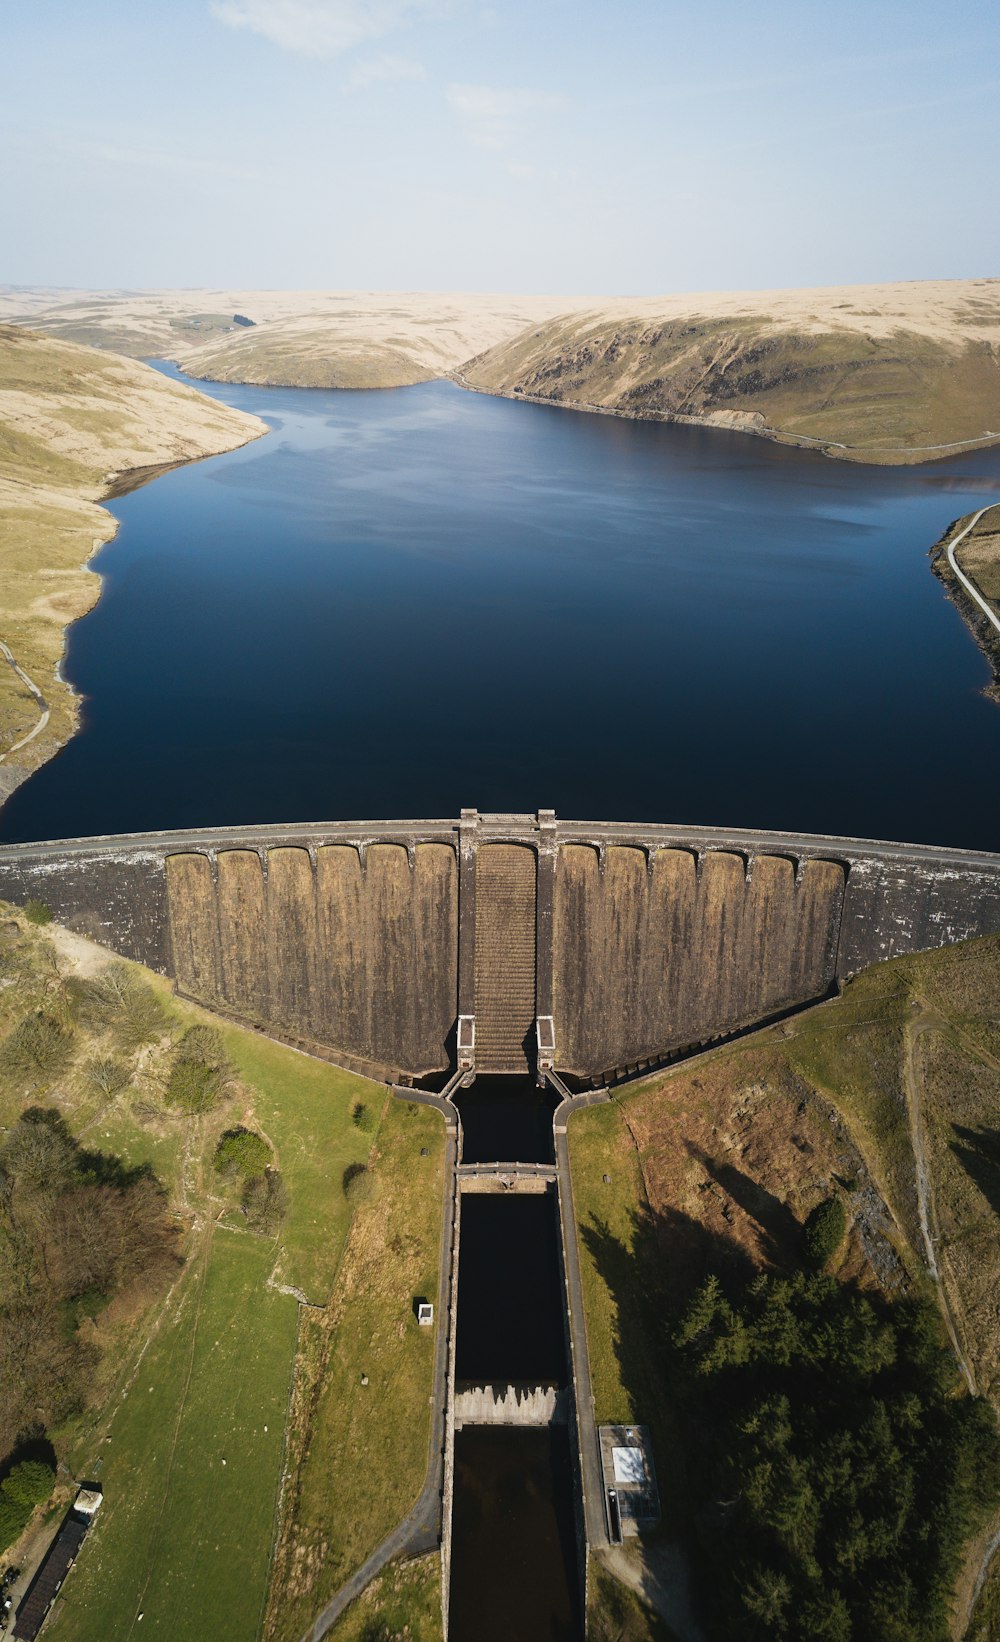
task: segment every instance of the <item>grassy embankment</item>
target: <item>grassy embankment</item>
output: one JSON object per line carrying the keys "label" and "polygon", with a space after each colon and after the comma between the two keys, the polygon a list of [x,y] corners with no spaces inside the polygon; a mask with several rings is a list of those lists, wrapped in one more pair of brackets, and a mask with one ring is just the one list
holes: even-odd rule
{"label": "grassy embankment", "polygon": [[[783,1269],[795,1263],[799,1227],[812,1207],[832,1192],[843,1196],[851,1227],[838,1260],[837,1275],[886,1292],[930,1292],[918,1207],[911,1125],[919,1123],[929,1178],[928,1213],[940,1273],[939,1300],[980,1391],[1000,1407],[1000,942],[993,937],[871,969],[852,981],[842,996],[787,1023],[622,1092],[613,1103],[574,1115],[570,1135],[597,1419],[603,1421],[642,1420],[652,1427],[663,1492],[664,1537],[685,1535],[684,1445],[673,1423],[664,1349],[669,1322],[708,1270]],[[956,1602],[955,1635],[962,1634],[986,1532],[971,1552]],[[996,1601],[993,1575],[983,1602]]]}
{"label": "grassy embankment", "polygon": [[[106,1505],[50,1623],[55,1636],[85,1641],[131,1635],[142,1612],[142,1632],[201,1642],[207,1634],[238,1641],[259,1635],[266,1597],[297,1350],[309,1361],[311,1330],[325,1329],[342,1364],[338,1396],[314,1432],[308,1420],[296,1424],[294,1440],[305,1441],[318,1474],[329,1466],[342,1486],[330,1507],[335,1532],[341,1525],[341,1507],[369,1489],[391,1501],[421,1487],[427,1456],[416,1435],[423,1429],[430,1391],[426,1330],[419,1334],[410,1314],[413,1273],[436,1272],[441,1192],[421,1203],[418,1220],[428,1240],[385,1274],[378,1294],[356,1287],[368,1277],[356,1252],[373,1244],[372,1216],[389,1240],[408,1235],[404,1217],[430,1181],[440,1185],[444,1137],[438,1116],[423,1109],[415,1121],[406,1108],[387,1102],[386,1090],[229,1024],[220,1026],[234,1075],[210,1113],[187,1116],[171,1108],[166,1094],[178,1036],[192,1024],[213,1019],[195,1006],[178,1003],[160,978],[137,971],[168,1010],[164,1027],[136,1053],[121,1050],[113,1033],[81,1025],[70,978],[82,967],[100,969],[109,953],[9,919],[1,957],[6,978],[16,983],[0,990],[0,1040],[28,1013],[41,1007],[73,1033],[72,1061],[49,1089],[33,1088],[28,1103],[56,1106],[86,1145],[117,1153],[128,1166],[150,1163],[185,1228],[184,1265],[169,1293],[100,1312],[89,1336],[101,1351],[101,1362],[85,1410],[65,1428],[51,1433],[56,1449],[75,1477],[96,1476],[103,1483]],[[239,1123],[264,1135],[290,1195],[286,1220],[270,1235],[253,1234],[240,1214],[234,1194],[211,1166],[219,1134]],[[343,1512],[346,1538],[340,1568],[363,1558],[382,1534],[377,1511],[359,1523],[348,1503]],[[126,1056],[129,1085],[108,1100],[94,1088],[86,1069],[97,1054]],[[351,1208],[342,1188],[343,1170],[366,1163],[381,1186],[376,1201]],[[0,1092],[0,1122],[9,1126],[27,1100],[10,1082]],[[379,1421],[372,1422],[366,1389],[379,1398]],[[311,1305],[302,1307],[278,1285],[305,1293]]]}
{"label": "grassy embankment", "polygon": [[165,378],[144,365],[8,326],[0,326],[0,636],[47,702],[51,716],[46,728],[22,747],[16,745],[39,724],[39,704],[0,654],[0,799],[67,740],[76,723],[76,703],[67,685],[55,678],[67,627],[96,603],[100,582],[85,566],[95,549],[114,535],[117,523],[99,503],[114,475],[136,468],[184,461],[234,448],[265,431],[263,423]]}
{"label": "grassy embankment", "polygon": [[433,1554],[404,1564],[396,1563],[386,1569],[345,1613],[328,1634],[329,1642],[406,1642],[441,1642],[442,1630],[440,1556]]}
{"label": "grassy embankment", "polygon": [[588,314],[566,314],[489,351],[462,367],[462,379],[478,389],[636,417],[684,417],[819,447],[832,456],[881,464],[927,460],[940,448],[997,440],[1000,372],[992,329],[1000,316],[1000,288],[991,280],[733,296],[722,294],[602,304]]}
{"label": "grassy embankment", "polygon": [[290,1426],[289,1471],[265,1634],[277,1642],[293,1642],[343,1582],[415,1504],[423,1483],[430,1442],[434,1331],[418,1328],[412,1301],[436,1296],[440,1254],[444,1148],[441,1118],[426,1107],[392,1101],[387,1107],[372,1156],[377,1191],[358,1211],[329,1308],[305,1314]]}
{"label": "grassy embankment", "polygon": [[[995,614],[1000,616],[1000,504],[994,504],[986,510],[956,550],[955,556],[961,569],[991,606]],[[993,670],[993,680],[984,693],[1000,703],[1000,634],[970,598],[953,573],[947,554],[947,546],[968,524],[971,516],[967,515],[955,521],[932,551],[932,569],[948,589]]]}

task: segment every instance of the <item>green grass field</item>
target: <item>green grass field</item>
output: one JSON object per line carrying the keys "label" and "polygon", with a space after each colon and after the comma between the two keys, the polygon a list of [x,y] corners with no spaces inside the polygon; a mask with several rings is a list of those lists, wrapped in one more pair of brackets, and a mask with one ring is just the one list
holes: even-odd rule
{"label": "green grass field", "polygon": [[422,1488],[428,1463],[435,1331],[419,1328],[412,1309],[417,1295],[436,1299],[442,1235],[444,1124],[431,1108],[390,1102],[377,1138],[372,1170],[381,1188],[376,1198],[358,1208],[327,1315],[308,1313],[304,1324],[285,1511],[266,1635],[288,1642],[298,1638],[328,1599],[413,1506]]}
{"label": "green grass field", "polygon": [[177,1642],[251,1641],[257,1635],[265,1596],[286,1410],[297,1332],[297,1303],[266,1287],[274,1252],[264,1240],[219,1228],[202,1256],[188,1268],[123,1400],[111,1420],[98,1464],[86,1467],[105,1488],[103,1512],[52,1617],[51,1634],[68,1642],[122,1642],[136,1633]]}
{"label": "green grass field", "polygon": [[295,1052],[257,1034],[233,1027],[222,1029],[226,1047],[241,1076],[254,1087],[256,1121],[274,1147],[279,1168],[290,1184],[291,1201],[278,1252],[276,1275],[283,1283],[299,1288],[315,1303],[324,1303],[329,1296],[349,1226],[350,1210],[341,1186],[345,1168],[367,1158],[373,1136],[353,1124],[350,1116],[356,1103],[363,1103],[375,1121],[387,1100],[386,1089],[329,1064]]}
{"label": "green grass field", "polygon": [[[295,1287],[321,1308],[329,1301],[351,1228],[351,1210],[342,1188],[344,1169],[378,1149],[387,1237],[408,1239],[403,1257],[384,1253],[400,1277],[436,1284],[436,1252],[427,1260],[426,1225],[440,1225],[441,1125],[437,1115],[396,1106],[385,1143],[378,1130],[387,1090],[173,998],[166,980],[141,970],[168,1010],[162,1033],[136,1058],[110,1032],[85,1026],[74,1013],[65,970],[46,929],[34,929],[12,909],[0,909],[8,925],[0,954],[9,986],[0,991],[0,1038],[39,1005],[73,1032],[71,1059],[55,1086],[26,1093],[12,1079],[0,1080],[0,1125],[12,1122],[25,1102],[56,1106],[85,1145],[119,1156],[127,1165],[151,1164],[186,1227],[185,1265],[171,1293],[107,1309],[95,1332],[103,1354],[87,1409],[65,1430],[52,1433],[59,1455],[77,1478],[96,1476],[106,1490],[102,1515],[51,1620],[55,1636],[98,1639],[162,1633],[180,1642],[257,1637],[266,1597],[288,1406],[299,1340],[300,1306],[276,1285]],[[266,1135],[289,1194],[288,1214],[275,1236],[248,1232],[233,1190],[215,1173],[212,1160],[219,1133],[240,1122]],[[237,1078],[216,1110],[195,1119],[166,1105],[165,1088],[174,1045],[186,1029],[201,1022],[219,1026]],[[342,1420],[356,1422],[358,1447],[380,1448],[381,1434],[364,1426],[368,1409],[348,1356],[367,1359],[369,1340],[362,1321],[337,1344],[344,1369]],[[419,1377],[428,1342],[424,1336],[384,1355],[408,1421],[414,1417],[412,1395],[425,1404],[430,1382]],[[134,1079],[110,1101],[95,1092],[84,1071],[92,1056],[105,1054],[128,1060]],[[406,1172],[414,1235],[394,1218],[396,1168]],[[412,1200],[428,1180],[433,1181],[424,1223]],[[392,1398],[374,1370],[372,1396]],[[359,1102],[368,1110],[364,1129],[352,1117]],[[377,1311],[376,1286],[360,1300]],[[363,1261],[355,1274],[368,1281]]]}
{"label": "green grass field", "polygon": [[[597,1261],[594,1244],[588,1233],[594,1227],[611,1234],[630,1261],[645,1199],[637,1155],[618,1101],[575,1114],[569,1126],[574,1202],[579,1227],[581,1268],[587,1320],[588,1349],[597,1423],[624,1423],[645,1418],[659,1380],[649,1359],[641,1293],[624,1283],[616,1292],[627,1292],[630,1314],[622,1316]],[[623,1334],[636,1349],[629,1389],[624,1385],[618,1346]],[[635,1385],[643,1381],[648,1389],[640,1407]],[[610,1184],[604,1182],[605,1173],[611,1176]]]}

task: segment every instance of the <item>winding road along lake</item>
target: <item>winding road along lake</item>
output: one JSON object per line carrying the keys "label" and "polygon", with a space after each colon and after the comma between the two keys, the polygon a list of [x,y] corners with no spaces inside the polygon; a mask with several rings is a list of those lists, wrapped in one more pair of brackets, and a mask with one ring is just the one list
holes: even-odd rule
{"label": "winding road along lake", "polygon": [[198,384],[212,395],[268,418],[274,433],[241,451],[169,473],[112,506],[123,527],[95,562],[106,582],[99,606],[72,630],[65,672],[86,699],[82,732],[0,811],[0,838],[20,840],[210,824],[456,815],[461,805],[511,812],[554,806],[563,816],[769,827],[1000,849],[1000,709],[980,696],[989,669],[928,567],[927,551],[950,520],[1000,495],[1000,450],[909,469],[863,468],[727,433],[590,416],[471,394],[441,382],[398,391],[334,392]]}

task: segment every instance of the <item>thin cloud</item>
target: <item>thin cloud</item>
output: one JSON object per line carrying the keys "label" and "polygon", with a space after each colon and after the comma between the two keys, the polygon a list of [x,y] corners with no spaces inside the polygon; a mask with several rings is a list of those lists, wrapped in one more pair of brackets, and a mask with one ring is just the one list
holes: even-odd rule
{"label": "thin cloud", "polygon": [[346,83],[349,90],[362,90],[378,83],[396,83],[408,81],[418,81],[426,79],[426,71],[421,63],[399,56],[385,54],[364,60],[356,64]]}
{"label": "thin cloud", "polygon": [[560,112],[568,108],[568,100],[561,94],[537,90],[493,87],[479,84],[453,83],[446,88],[446,101],[465,124],[473,141],[480,146],[496,150],[505,148],[513,141],[527,118],[540,113]]}
{"label": "thin cloud", "polygon": [[326,58],[338,56],[358,46],[384,37],[415,16],[434,14],[439,10],[438,0],[211,0],[210,11],[218,21],[231,28],[248,30],[262,36],[285,50],[303,55]]}

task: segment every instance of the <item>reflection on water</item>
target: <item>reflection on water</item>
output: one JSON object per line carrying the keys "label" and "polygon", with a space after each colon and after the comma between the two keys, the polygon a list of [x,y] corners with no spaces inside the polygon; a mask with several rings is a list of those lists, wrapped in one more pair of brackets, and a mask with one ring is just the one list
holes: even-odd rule
{"label": "reflection on water", "polygon": [[582,1635],[569,1442],[565,1429],[536,1430],[467,1427],[457,1434],[449,1629],[451,1642],[578,1642]]}
{"label": "reflection on water", "polygon": [[63,671],[85,698],[82,732],[0,811],[0,837],[24,839],[228,823],[457,815],[461,807],[523,812],[550,805],[566,816],[772,827],[995,848],[1000,846],[1000,710],[979,695],[989,668],[928,568],[926,553],[950,520],[994,497],[1000,449],[961,456],[925,469],[866,468],[720,431],[639,423],[508,402],[435,382],[404,390],[361,393],[198,384],[216,397],[269,417],[275,433],[235,453],[180,469],[113,503],[123,529],[95,561],[106,581],[98,607],[73,628]]}

